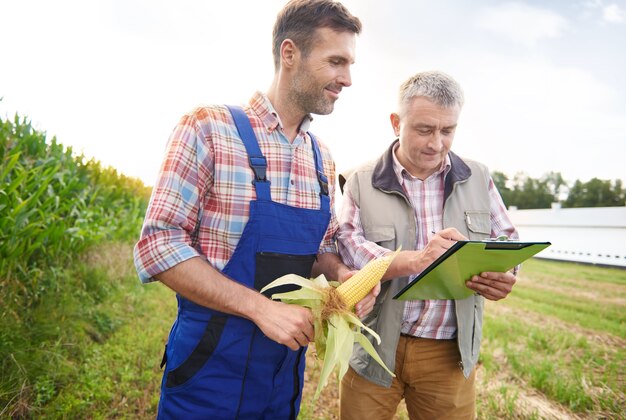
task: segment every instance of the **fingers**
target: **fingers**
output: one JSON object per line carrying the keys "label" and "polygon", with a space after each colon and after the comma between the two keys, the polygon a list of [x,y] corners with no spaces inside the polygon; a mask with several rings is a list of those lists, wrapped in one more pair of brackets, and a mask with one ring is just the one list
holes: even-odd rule
{"label": "fingers", "polygon": [[468,239],[457,230],[458,229],[452,228],[447,228],[437,232],[437,235],[445,239],[453,241],[467,240]]}
{"label": "fingers", "polygon": [[357,270],[349,270],[351,271],[347,271],[341,274],[337,280],[341,283],[345,282],[347,280],[359,271]]}
{"label": "fingers", "polygon": [[380,292],[381,288],[380,281],[372,290],[368,295],[355,305],[355,313],[359,318],[363,318],[372,311],[373,308],[376,301],[376,298]]}
{"label": "fingers", "polygon": [[290,305],[280,302],[275,302],[267,300],[272,303],[268,310],[264,312],[262,317],[258,320],[257,324],[267,337],[294,350],[307,345],[309,342],[314,341],[315,335],[313,323],[313,317],[311,311],[305,308],[295,305]]}
{"label": "fingers", "polygon": [[505,298],[511,292],[516,280],[515,276],[511,273],[497,273],[487,272],[472,277],[468,282],[466,282],[467,287],[473,290],[487,299],[496,301]]}

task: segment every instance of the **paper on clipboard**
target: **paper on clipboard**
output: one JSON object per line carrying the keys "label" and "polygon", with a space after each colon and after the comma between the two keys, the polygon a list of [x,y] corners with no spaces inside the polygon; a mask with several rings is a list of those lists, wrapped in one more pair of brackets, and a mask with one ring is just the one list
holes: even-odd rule
{"label": "paper on clipboard", "polygon": [[440,257],[436,260],[405,287],[395,295],[393,299],[404,300],[449,299],[463,299],[476,293],[465,286],[465,282],[475,275],[484,272],[503,272],[507,271],[551,245],[550,242],[489,241],[458,241]]}

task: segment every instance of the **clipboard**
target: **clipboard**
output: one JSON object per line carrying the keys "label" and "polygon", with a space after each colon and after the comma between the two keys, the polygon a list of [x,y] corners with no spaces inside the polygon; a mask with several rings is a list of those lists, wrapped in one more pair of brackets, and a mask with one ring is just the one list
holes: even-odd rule
{"label": "clipboard", "polygon": [[465,282],[474,275],[484,272],[505,272],[550,246],[551,242],[529,242],[488,240],[486,241],[458,241],[399,292],[393,298],[400,300],[455,299],[464,299],[476,293],[465,286]]}

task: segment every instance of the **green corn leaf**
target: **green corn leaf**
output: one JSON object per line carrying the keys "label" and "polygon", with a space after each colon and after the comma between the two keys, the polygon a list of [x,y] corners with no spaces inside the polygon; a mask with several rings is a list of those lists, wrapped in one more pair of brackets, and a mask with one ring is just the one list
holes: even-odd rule
{"label": "green corn leaf", "polygon": [[338,351],[338,336],[347,331],[340,331],[331,324],[329,323],[325,355],[320,373],[320,376],[317,388],[313,398],[317,399],[321,391],[326,385],[329,377],[337,363],[337,359],[339,355]]}
{"label": "green corn leaf", "polygon": [[[323,274],[315,278],[311,281],[320,288],[326,288],[332,285],[327,281],[327,280]],[[336,282],[332,282],[330,283],[334,283]]]}
{"label": "green corn leaf", "polygon": [[338,355],[337,359],[338,371],[338,377],[341,379],[347,371],[349,366],[349,361],[353,352],[354,340],[354,335],[355,331],[350,327],[350,325],[342,315],[333,315],[333,320],[342,326],[338,330],[340,337],[337,341],[337,348],[336,350]]}
{"label": "green corn leaf", "polygon": [[362,333],[358,332],[355,335],[356,340],[370,356],[380,364],[391,376],[395,377],[395,374],[386,366],[382,360],[369,340]]}
{"label": "green corn leaf", "polygon": [[272,282],[264,287],[260,292],[262,293],[265,291],[274,287],[285,285],[297,285],[303,288],[317,290],[317,286],[310,280],[294,274],[288,274],[277,279]]}
{"label": "green corn leaf", "polygon": [[[307,308],[312,309],[320,305],[321,299],[301,299],[283,298],[279,298],[284,303],[298,305]],[[280,294],[272,295],[272,299],[278,299]]]}
{"label": "green corn leaf", "polygon": [[272,297],[274,299],[279,299],[284,301],[289,300],[318,300],[322,298],[322,292],[318,289],[308,289],[302,288],[302,289],[286,292],[273,294]]}
{"label": "green corn leaf", "polygon": [[357,316],[352,313],[349,313],[345,315],[350,321],[350,322],[356,326],[365,330],[375,338],[377,342],[379,345],[381,342],[380,336],[373,330],[365,325],[361,321]]}

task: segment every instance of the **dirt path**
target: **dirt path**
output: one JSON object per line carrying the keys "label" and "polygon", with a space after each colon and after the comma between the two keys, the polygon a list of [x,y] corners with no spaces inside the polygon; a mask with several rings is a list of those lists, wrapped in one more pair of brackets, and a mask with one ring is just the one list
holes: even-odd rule
{"label": "dirt path", "polygon": [[495,377],[485,378],[485,369],[479,368],[477,372],[477,378],[478,384],[477,388],[478,398],[486,398],[488,394],[495,395],[499,395],[499,390],[506,387],[516,393],[517,397],[514,401],[516,417],[523,418],[529,418],[538,417],[542,419],[553,420],[560,420],[565,419],[580,420],[585,418],[577,415],[568,410],[564,407],[550,400],[542,394],[535,390],[528,388],[516,378],[515,378],[505,369],[500,371]]}

